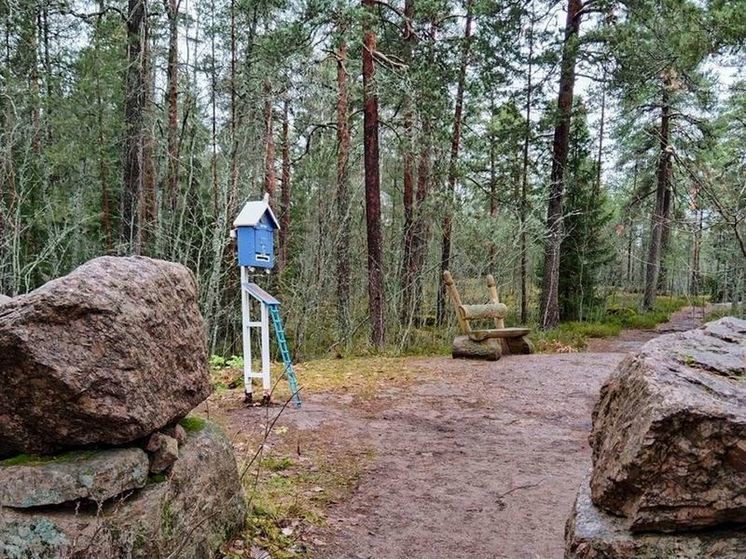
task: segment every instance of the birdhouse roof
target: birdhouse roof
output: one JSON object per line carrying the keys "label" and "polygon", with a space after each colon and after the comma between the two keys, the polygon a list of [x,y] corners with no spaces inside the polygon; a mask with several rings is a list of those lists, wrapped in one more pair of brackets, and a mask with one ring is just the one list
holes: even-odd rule
{"label": "birdhouse roof", "polygon": [[266,212],[268,213],[273,224],[276,229],[280,229],[280,225],[269,204],[269,195],[265,194],[264,198],[259,201],[251,201],[246,203],[233,223],[233,227],[253,227],[257,225]]}

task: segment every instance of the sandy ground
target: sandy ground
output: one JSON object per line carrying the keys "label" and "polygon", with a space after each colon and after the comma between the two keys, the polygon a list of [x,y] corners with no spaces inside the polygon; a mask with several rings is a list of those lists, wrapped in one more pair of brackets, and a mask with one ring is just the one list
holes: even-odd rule
{"label": "sandy ground", "polygon": [[374,457],[352,497],[331,507],[326,526],[307,535],[310,557],[321,559],[561,558],[563,554],[563,530],[578,484],[590,465],[590,450],[587,442],[592,410],[603,382],[627,353],[659,333],[692,328],[701,323],[702,310],[684,309],[654,332],[628,331],[617,339],[594,342],[587,353],[511,356],[492,363],[441,358],[413,359],[406,366],[423,372],[421,383],[384,391],[371,401],[355,402],[350,398],[320,394],[307,396],[302,410],[288,410],[283,420],[302,432],[325,433],[325,444],[336,446],[351,444],[374,448]]}

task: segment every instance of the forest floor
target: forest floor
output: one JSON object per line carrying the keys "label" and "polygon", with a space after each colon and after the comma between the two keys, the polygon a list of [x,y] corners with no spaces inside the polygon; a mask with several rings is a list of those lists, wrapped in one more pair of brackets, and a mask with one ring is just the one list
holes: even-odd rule
{"label": "forest floor", "polygon": [[[247,468],[245,484],[252,500],[254,528],[226,552],[228,557],[268,558],[306,556],[320,559],[477,558],[560,558],[563,554],[563,530],[579,483],[591,463],[587,439],[591,424],[591,411],[602,384],[624,356],[658,334],[697,327],[703,320],[703,309],[684,308],[653,331],[627,330],[615,339],[593,340],[586,352],[505,357],[497,362],[455,360],[445,357],[379,360],[371,373],[369,360],[359,360],[326,392],[305,393],[302,409],[285,408],[261,449],[261,456]],[[243,408],[238,390],[227,390],[213,396],[204,410],[229,429],[240,457],[251,457],[279,408]]]}

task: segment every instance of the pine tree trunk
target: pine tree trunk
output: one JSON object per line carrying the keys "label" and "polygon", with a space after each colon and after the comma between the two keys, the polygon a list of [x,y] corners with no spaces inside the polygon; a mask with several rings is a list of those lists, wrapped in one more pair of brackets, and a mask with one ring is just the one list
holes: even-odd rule
{"label": "pine tree trunk", "polygon": [[167,82],[166,91],[167,97],[166,101],[167,109],[167,151],[168,167],[167,190],[167,207],[170,212],[175,212],[178,192],[180,162],[179,159],[178,106],[178,0],[166,0],[166,9],[169,26],[169,42],[167,60]]}
{"label": "pine tree trunk", "polygon": [[430,131],[431,126],[428,114],[423,116],[422,127],[421,148],[419,156],[417,175],[417,188],[415,202],[415,210],[411,268],[409,275],[413,278],[412,293],[412,308],[413,316],[418,317],[421,313],[423,275],[423,268],[425,264],[430,234],[430,223],[425,212],[425,203],[427,199],[430,187],[431,142]]}
{"label": "pine tree trunk", "polygon": [[[231,142],[230,165],[230,176],[229,209],[230,215],[234,215],[238,208],[238,149],[237,128],[238,124],[237,107],[237,40],[236,17],[236,0],[231,0],[230,9],[230,42],[231,46],[230,57],[230,136]],[[253,26],[250,35],[253,44]]]}
{"label": "pine tree trunk", "polygon": [[[379,162],[379,134],[378,100],[375,81],[374,54],[376,50],[376,36],[368,22],[364,29],[362,63],[364,110],[364,161],[366,205],[367,252],[369,283],[369,307],[372,330],[371,341],[375,348],[382,348],[385,340],[385,305],[383,283],[382,243]],[[363,0],[362,4],[372,16],[375,5],[375,0]]]}
{"label": "pine tree trunk", "polygon": [[29,55],[29,76],[31,95],[31,107],[33,134],[32,135],[32,146],[34,153],[38,158],[41,154],[42,148],[42,103],[40,85],[40,79],[38,65],[39,55],[39,48],[40,24],[41,12],[40,5],[38,2],[31,8],[33,20],[31,23],[31,32],[28,38],[29,42],[27,46]]}
{"label": "pine tree trunk", "polygon": [[[106,162],[105,151],[107,144],[103,119],[104,115],[104,105],[102,97],[102,91],[99,62],[97,58],[94,63],[96,104],[97,112],[97,125],[99,176],[101,187],[101,203],[100,224],[104,239],[105,250],[109,254],[114,252],[111,210],[111,204],[109,190],[110,173]],[[103,15],[98,15],[93,37],[95,52],[99,49],[100,28]]]}
{"label": "pine tree trunk", "polygon": [[[401,277],[402,303],[400,311],[400,322],[404,327],[412,321],[413,313],[413,250],[415,231],[414,227],[415,161],[414,149],[413,102],[410,92],[405,92],[404,105],[404,135],[403,206],[404,215],[403,236],[403,249],[401,271]],[[405,0],[404,11],[405,20],[403,32],[404,48],[403,62],[411,67],[412,61],[413,45],[415,38],[411,26],[414,15],[414,0]]]}
{"label": "pine tree trunk", "polygon": [[[468,65],[471,45],[472,15],[473,0],[467,0],[465,29],[459,69],[454,114],[454,121],[451,142],[451,147],[449,165],[447,194],[449,201],[446,208],[442,226],[441,277],[443,272],[450,269],[451,263],[451,242],[453,217],[452,208],[455,197],[456,184],[458,176],[458,161],[461,135],[464,93],[466,82],[466,73]],[[436,316],[437,323],[442,324],[445,318],[446,300],[445,285],[441,281],[438,293]]]}
{"label": "pine tree trunk", "polygon": [[666,212],[666,199],[668,189],[670,155],[669,151],[670,119],[670,113],[668,83],[664,80],[661,103],[661,117],[659,137],[660,148],[658,162],[656,197],[651,219],[651,228],[648,255],[645,270],[645,286],[643,304],[644,310],[651,310],[654,306],[662,253],[661,249],[663,237],[663,231],[667,217]]}
{"label": "pine tree trunk", "polygon": [[52,133],[53,130],[51,124],[53,117],[54,106],[52,102],[53,82],[52,68],[50,50],[50,37],[49,14],[50,2],[41,2],[41,9],[39,14],[40,28],[40,36],[43,47],[43,55],[45,91],[44,115],[45,141],[49,144],[53,142]]}
{"label": "pine tree trunk", "polygon": [[[219,205],[219,192],[217,174],[217,79],[216,50],[216,38],[215,33],[210,33],[211,85],[211,176],[213,200],[213,209],[215,217],[221,215]],[[215,19],[213,11],[211,25],[215,26]]]}
{"label": "pine tree trunk", "polygon": [[[604,138],[605,126],[606,93],[606,85],[604,80],[602,84],[601,109],[600,113],[599,142],[597,155],[596,168],[595,197],[601,192],[602,173],[603,143]],[[607,72],[603,71],[603,79],[605,80]]]}
{"label": "pine tree trunk", "polygon": [[626,272],[627,282],[627,288],[630,289],[632,288],[633,271],[632,257],[633,247],[633,234],[634,230],[631,220],[628,225],[628,234],[627,257],[627,267]]}
{"label": "pine tree trunk", "polygon": [[[496,224],[495,218],[497,214],[497,160],[496,137],[494,133],[490,132],[488,136],[489,144],[489,176],[488,185],[489,189],[488,204],[488,213],[491,219],[489,223]],[[494,269],[497,264],[497,244],[492,236],[490,236],[489,245],[489,252],[488,267],[490,273],[494,273]],[[490,115],[496,115],[495,97],[493,93],[490,97]]]}
{"label": "pine tree trunk", "polygon": [[523,147],[523,152],[521,190],[519,218],[520,235],[520,291],[521,295],[520,308],[520,320],[524,325],[528,319],[528,241],[527,234],[529,163],[529,151],[531,136],[531,111],[533,87],[532,83],[533,75],[534,29],[534,14],[532,1],[528,40],[529,42],[525,114],[526,126]]}
{"label": "pine tree trunk", "polygon": [[689,294],[695,297],[699,295],[701,283],[701,274],[700,259],[702,239],[703,223],[703,217],[704,211],[698,207],[698,188],[695,188],[692,194],[692,203],[694,207],[696,221],[694,231],[692,247],[691,276]]}
{"label": "pine tree trunk", "polygon": [[142,176],[141,189],[142,196],[140,207],[141,218],[139,252],[150,255],[154,255],[154,240],[157,236],[157,207],[156,174],[154,155],[155,151],[153,133],[150,125],[152,121],[154,77],[150,53],[150,36],[148,20],[147,2],[145,8],[145,17],[143,21],[143,48],[142,52],[144,101],[141,137]]}
{"label": "pine tree trunk", "polygon": [[668,169],[669,176],[663,202],[663,224],[661,234],[660,263],[657,287],[658,292],[667,292],[668,274],[668,268],[666,262],[666,256],[668,252],[670,244],[671,226],[670,220],[672,199],[671,184],[671,167],[669,163]]}
{"label": "pine tree trunk", "polygon": [[553,138],[551,179],[547,215],[547,225],[548,237],[546,242],[540,310],[540,325],[544,330],[556,326],[560,319],[558,294],[559,290],[559,274],[560,254],[563,231],[564,172],[567,162],[574,90],[577,49],[576,43],[580,28],[582,4],[580,0],[568,0],[567,16],[559,85],[558,104],[558,115]]}
{"label": "pine tree trunk", "polygon": [[264,191],[269,194],[270,200],[273,206],[276,189],[275,156],[275,147],[273,135],[273,121],[272,94],[272,88],[270,80],[266,79],[264,83],[264,115],[265,135],[264,142],[265,146],[264,169]]}
{"label": "pine tree trunk", "polygon": [[281,193],[280,216],[279,247],[280,258],[279,259],[279,271],[281,272],[287,264],[288,260],[288,247],[287,245],[289,237],[291,192],[291,179],[290,156],[289,133],[289,99],[284,99],[283,112],[281,158]]}
{"label": "pine tree trunk", "polygon": [[[634,289],[634,266],[632,256],[633,252],[634,230],[634,224],[631,212],[628,219],[629,234],[627,252],[627,288],[631,290]],[[639,162],[635,161],[633,177],[633,192],[637,192],[638,170]]]}
{"label": "pine tree trunk", "polygon": [[350,326],[349,312],[350,296],[350,272],[349,249],[351,233],[350,228],[350,216],[349,171],[348,167],[351,144],[348,117],[349,94],[348,89],[348,80],[346,67],[347,59],[347,44],[342,38],[339,43],[337,55],[337,85],[338,89],[337,108],[337,183],[336,202],[339,231],[339,237],[336,249],[337,319],[340,334],[345,335],[349,332]]}
{"label": "pine tree trunk", "polygon": [[139,226],[138,204],[141,194],[142,174],[142,134],[144,114],[145,94],[143,56],[145,7],[146,0],[128,0],[127,37],[127,64],[124,107],[125,113],[124,164],[124,181],[121,199],[121,217],[120,240],[124,252],[138,252]]}

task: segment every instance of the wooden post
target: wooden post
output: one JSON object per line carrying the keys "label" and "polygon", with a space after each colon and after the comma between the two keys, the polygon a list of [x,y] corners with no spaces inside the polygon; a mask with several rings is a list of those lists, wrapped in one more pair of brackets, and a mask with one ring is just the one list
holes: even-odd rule
{"label": "wooden post", "polygon": [[462,305],[459,294],[449,271],[446,269],[443,273],[443,277],[447,292],[453,304],[460,327],[463,333],[467,334],[471,331],[468,322],[461,316],[460,309]]}
{"label": "wooden post", "polygon": [[[490,297],[490,302],[494,304],[500,303],[499,302],[495,279],[492,274],[488,274],[486,277],[487,286],[489,291]],[[495,317],[495,326],[497,329],[501,329],[505,328],[504,320],[503,318]]]}
{"label": "wooden post", "polygon": [[[499,299],[495,280],[493,274],[487,274],[486,280],[491,303],[495,304],[499,303]],[[502,354],[511,354],[511,348],[507,340],[501,339],[499,342],[502,348]],[[505,328],[504,318],[495,316],[494,321],[496,329],[501,329]]]}

